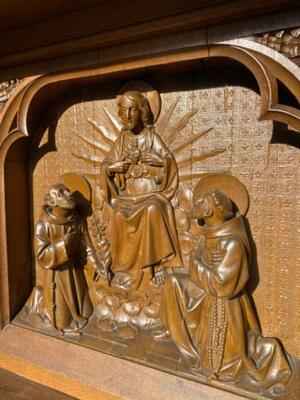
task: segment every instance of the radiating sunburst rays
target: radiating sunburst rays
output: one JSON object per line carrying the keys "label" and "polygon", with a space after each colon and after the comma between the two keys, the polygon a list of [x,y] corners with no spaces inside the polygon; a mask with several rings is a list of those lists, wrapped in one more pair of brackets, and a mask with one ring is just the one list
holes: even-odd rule
{"label": "radiating sunburst rays", "polygon": [[[179,100],[177,98],[160,117],[155,126],[156,130],[175,157],[178,167],[180,184],[178,192],[172,201],[177,220],[177,229],[185,266],[188,267],[188,259],[191,249],[195,247],[196,240],[188,216],[188,210],[191,205],[191,196],[193,183],[212,171],[197,168],[201,162],[224,152],[227,148],[218,148],[208,152],[199,153],[199,150],[195,153],[192,146],[211,132],[213,128],[207,128],[182,139],[182,132],[198,111],[196,108],[190,111],[172,125],[171,120]],[[97,186],[96,181],[99,177],[103,161],[110,151],[121,132],[122,128],[120,123],[105,107],[104,110],[108,123],[107,127],[93,118],[88,118],[88,123],[93,127],[97,138],[81,133],[76,135],[86,144],[86,152],[72,153],[74,157],[83,161],[87,166],[86,170],[81,170],[80,174],[94,182],[94,191],[97,192]],[[93,195],[92,215],[87,221],[93,244],[99,260],[108,268],[111,262],[110,247],[110,232],[106,228],[110,225],[105,222],[109,218],[109,214],[101,201],[102,207],[98,204],[101,199],[101,193]]]}
{"label": "radiating sunburst rays", "polygon": [[[212,151],[199,154],[194,156],[186,157],[186,149],[191,146],[213,130],[213,128],[205,129],[185,139],[181,142],[177,144],[177,138],[198,111],[198,109],[194,109],[187,113],[174,125],[170,127],[170,120],[176,109],[178,102],[177,98],[159,119],[156,125],[156,131],[160,134],[164,141],[175,157],[178,165],[179,175],[180,181],[188,181],[199,178],[210,171],[192,171],[191,166],[222,153],[227,149],[225,148],[219,148]],[[99,139],[90,138],[84,134],[76,134],[80,139],[87,144],[91,151],[89,152],[72,153],[74,157],[83,161],[88,165],[94,166],[92,170],[81,171],[81,174],[91,179],[95,179],[100,172],[101,164],[114,144],[121,131],[122,127],[118,120],[105,108],[103,108],[109,123],[110,129],[93,119],[88,117],[88,121],[93,127],[99,135]]]}

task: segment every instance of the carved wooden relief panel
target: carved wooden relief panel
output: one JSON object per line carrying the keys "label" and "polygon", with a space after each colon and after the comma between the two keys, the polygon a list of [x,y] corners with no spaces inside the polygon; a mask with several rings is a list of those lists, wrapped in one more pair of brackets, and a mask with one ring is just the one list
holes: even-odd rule
{"label": "carved wooden relief panel", "polygon": [[[295,147],[279,143],[271,143],[273,132],[273,123],[269,121],[257,121],[260,103],[259,95],[252,90],[244,87],[227,86],[210,89],[193,88],[192,90],[182,90],[171,93],[161,93],[162,105],[161,116],[176,104],[169,123],[173,128],[185,116],[193,110],[195,114],[191,116],[187,124],[177,135],[175,144],[179,144],[201,132],[207,132],[197,141],[178,154],[177,163],[184,159],[203,156],[203,160],[188,163],[180,172],[184,177],[180,184],[179,200],[176,208],[178,217],[177,226],[182,235],[183,254],[189,238],[186,234],[187,222],[181,211],[189,200],[183,193],[190,193],[198,179],[184,180],[191,174],[201,174],[205,172],[228,172],[240,179],[249,190],[251,206],[248,215],[251,230],[257,249],[257,271],[259,282],[254,282],[255,288],[254,295],[264,332],[280,337],[292,354],[300,354],[297,346],[299,342],[295,318],[288,312],[291,306],[296,310],[300,300],[298,288],[299,273],[293,253],[297,245],[297,223],[293,212],[297,207],[299,192],[298,178],[299,152]],[[49,125],[42,133],[40,141],[32,157],[34,227],[37,222],[46,187],[57,182],[58,178],[66,172],[75,171],[80,174],[87,176],[95,191],[100,190],[97,174],[99,170],[97,163],[78,159],[75,154],[97,156],[97,150],[80,138],[82,134],[93,142],[101,140],[101,136],[92,121],[110,127],[108,118],[104,110],[108,110],[117,120],[117,112],[115,98],[107,99],[89,99],[86,88],[82,92],[73,94],[73,99],[63,99],[49,113],[44,125]],[[41,282],[41,269],[36,265],[37,283]],[[43,149],[52,142],[52,150],[44,154]],[[53,113],[60,116],[59,122],[53,121]],[[281,307],[273,307],[279,302]],[[174,78],[173,87],[178,79]],[[95,173],[95,179],[89,176]],[[278,288],[281,294],[278,300]],[[77,103],[69,106],[68,102]]]}
{"label": "carved wooden relief panel", "polygon": [[[19,127],[11,133],[17,136],[24,130],[31,136],[28,151],[28,186],[31,236],[33,291],[15,323],[102,351],[159,368],[233,391],[240,391],[251,398],[252,391],[260,396],[296,399],[299,393],[300,334],[297,329],[300,317],[298,224],[299,182],[299,111],[283,90],[278,92],[276,77],[285,66],[274,67],[268,53],[258,56],[236,45],[229,44],[226,55],[236,61],[225,62],[222,46],[211,46],[212,61],[204,59],[200,69],[194,61],[180,67],[105,79],[97,79],[70,76],[76,83],[60,91],[58,82],[67,82],[67,76],[54,79],[59,95],[50,92],[39,101],[28,91],[22,101],[17,121],[3,117],[2,126]],[[299,86],[292,87],[299,73],[289,71],[280,78],[295,97],[300,94]]]}

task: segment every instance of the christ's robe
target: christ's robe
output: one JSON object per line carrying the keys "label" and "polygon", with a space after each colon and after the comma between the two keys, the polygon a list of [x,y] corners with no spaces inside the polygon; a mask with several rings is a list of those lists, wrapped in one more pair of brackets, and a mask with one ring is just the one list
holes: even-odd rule
{"label": "christ's robe", "polygon": [[[158,265],[162,267],[181,267],[182,263],[173,208],[170,202],[178,187],[178,173],[175,159],[158,134],[151,128],[145,128],[139,135],[135,135],[128,131],[122,131],[119,137],[102,165],[101,186],[103,196],[112,208],[112,232],[111,239],[113,283],[117,281],[119,286],[128,289],[136,289],[140,286],[143,275],[143,270],[147,267]],[[107,169],[110,164],[119,161],[126,161],[133,149],[141,154],[140,158],[131,164],[127,172],[123,174],[116,173],[111,176]],[[163,161],[163,166],[151,166],[141,160],[148,155],[159,155]]]}

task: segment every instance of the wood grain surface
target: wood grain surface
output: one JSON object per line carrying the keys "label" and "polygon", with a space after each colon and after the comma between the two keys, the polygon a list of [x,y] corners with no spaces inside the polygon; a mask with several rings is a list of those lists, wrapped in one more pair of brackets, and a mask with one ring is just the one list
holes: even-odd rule
{"label": "wood grain surface", "polygon": [[74,399],[74,398],[39,384],[2,369],[0,369],[0,398],[3,400],[64,400],[70,400]]}
{"label": "wood grain surface", "polygon": [[127,361],[87,349],[80,346],[49,337],[26,329],[10,325],[0,333],[0,367],[31,380],[67,394],[81,400],[115,400],[119,399],[136,400],[159,400],[163,399],[184,400],[204,399],[209,400],[241,400],[245,397],[226,392],[194,382]]}

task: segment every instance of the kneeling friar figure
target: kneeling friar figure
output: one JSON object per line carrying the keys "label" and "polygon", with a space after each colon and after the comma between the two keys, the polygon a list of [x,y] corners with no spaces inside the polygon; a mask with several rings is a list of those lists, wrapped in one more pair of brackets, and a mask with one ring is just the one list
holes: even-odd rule
{"label": "kneeling friar figure", "polygon": [[211,378],[226,380],[238,383],[242,381],[252,386],[257,386],[259,391],[274,388],[280,390],[285,388],[291,375],[291,368],[287,357],[277,339],[263,337],[257,320],[246,290],[249,273],[251,252],[242,214],[234,214],[232,201],[224,193],[213,187],[206,193],[208,185],[196,187],[192,213],[191,217],[203,221],[202,232],[198,245],[192,256],[189,274],[175,273],[167,278],[162,299],[161,314],[166,330],[164,334],[171,335],[185,360],[194,373],[203,373]]}

